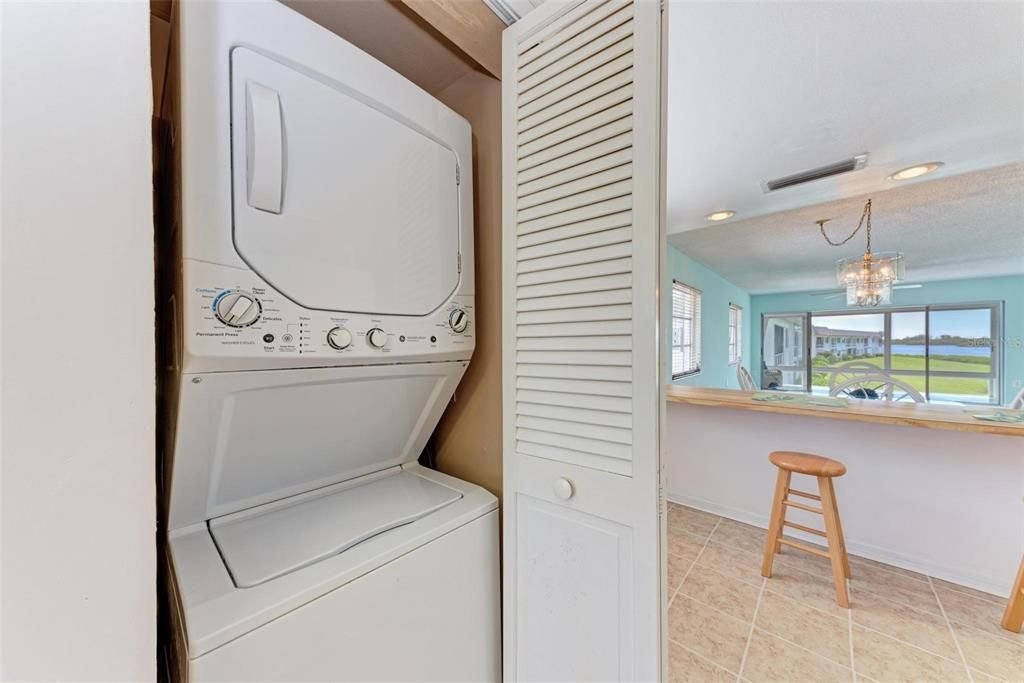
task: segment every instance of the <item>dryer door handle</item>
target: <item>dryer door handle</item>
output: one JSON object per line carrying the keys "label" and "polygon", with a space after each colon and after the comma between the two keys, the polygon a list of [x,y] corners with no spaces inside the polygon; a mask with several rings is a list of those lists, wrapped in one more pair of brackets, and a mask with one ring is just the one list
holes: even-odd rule
{"label": "dryer door handle", "polygon": [[256,209],[280,214],[282,205],[284,152],[283,143],[283,126],[279,94],[275,90],[253,82],[246,82],[246,135],[248,204]]}

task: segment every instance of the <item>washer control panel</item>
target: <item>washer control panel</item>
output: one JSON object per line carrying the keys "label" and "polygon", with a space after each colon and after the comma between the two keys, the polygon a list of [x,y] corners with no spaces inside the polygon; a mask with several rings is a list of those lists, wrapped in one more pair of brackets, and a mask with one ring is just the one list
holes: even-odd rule
{"label": "washer control panel", "polygon": [[185,260],[182,324],[185,347],[184,372],[285,367],[410,362],[437,360],[468,359],[474,347],[473,296],[454,296],[446,304],[427,316],[388,316],[305,309],[280,294],[251,272],[203,262]]}

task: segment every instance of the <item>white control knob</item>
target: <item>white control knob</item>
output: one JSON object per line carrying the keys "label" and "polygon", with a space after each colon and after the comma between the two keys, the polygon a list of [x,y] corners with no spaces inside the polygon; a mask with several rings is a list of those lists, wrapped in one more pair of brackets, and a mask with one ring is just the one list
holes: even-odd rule
{"label": "white control knob", "polygon": [[469,322],[468,316],[465,310],[458,308],[452,311],[449,316],[449,325],[452,330],[457,333],[462,333],[467,329]]}
{"label": "white control knob", "polygon": [[373,328],[366,333],[366,338],[368,343],[371,347],[379,349],[384,347],[387,342],[387,335],[381,328]]}
{"label": "white control knob", "polygon": [[261,306],[258,300],[248,292],[230,291],[219,296],[215,303],[214,314],[224,324],[234,327],[245,327],[254,323],[259,319],[261,312]]}
{"label": "white control knob", "polygon": [[331,329],[327,334],[327,341],[330,346],[335,349],[340,350],[344,349],[351,345],[352,341],[352,335],[346,328],[338,326]]}
{"label": "white control knob", "polygon": [[569,500],[574,494],[574,485],[568,478],[561,477],[556,479],[553,485],[553,491],[558,498],[562,500]]}

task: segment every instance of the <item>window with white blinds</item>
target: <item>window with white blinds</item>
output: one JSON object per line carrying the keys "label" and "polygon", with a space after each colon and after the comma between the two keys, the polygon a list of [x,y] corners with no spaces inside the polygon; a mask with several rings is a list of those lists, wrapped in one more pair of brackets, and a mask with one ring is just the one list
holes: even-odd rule
{"label": "window with white blinds", "polygon": [[729,364],[735,364],[739,363],[741,350],[740,343],[742,336],[742,308],[734,304],[729,304],[728,334],[728,350]]}
{"label": "window with white blinds", "polygon": [[674,281],[672,295],[672,375],[674,379],[700,372],[701,306],[701,291]]}

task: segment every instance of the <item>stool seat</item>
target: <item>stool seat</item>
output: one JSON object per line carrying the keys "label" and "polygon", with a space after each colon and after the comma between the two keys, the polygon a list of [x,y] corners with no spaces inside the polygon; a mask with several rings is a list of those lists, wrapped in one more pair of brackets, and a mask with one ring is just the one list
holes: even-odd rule
{"label": "stool seat", "polygon": [[770,462],[783,470],[818,477],[836,477],[844,475],[847,471],[845,465],[839,461],[809,453],[790,451],[776,451],[769,454]]}

